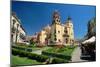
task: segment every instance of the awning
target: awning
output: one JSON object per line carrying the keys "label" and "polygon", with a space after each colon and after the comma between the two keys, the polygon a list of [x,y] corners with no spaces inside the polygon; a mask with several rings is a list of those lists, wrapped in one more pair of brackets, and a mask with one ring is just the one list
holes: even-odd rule
{"label": "awning", "polygon": [[90,39],[86,40],[83,42],[82,43],[82,44],[91,43],[95,42],[96,41],[96,37],[94,36],[93,35]]}

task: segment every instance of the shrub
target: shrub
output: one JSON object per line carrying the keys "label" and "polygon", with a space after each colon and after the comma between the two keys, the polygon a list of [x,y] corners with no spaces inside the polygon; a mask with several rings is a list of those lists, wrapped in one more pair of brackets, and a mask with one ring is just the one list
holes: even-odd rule
{"label": "shrub", "polygon": [[54,53],[43,51],[42,52],[43,56],[44,55],[56,57],[68,60],[71,60],[71,56],[58,53]]}
{"label": "shrub", "polygon": [[36,46],[30,44],[30,45],[27,46],[33,48]]}
{"label": "shrub", "polygon": [[18,55],[18,50],[14,49],[12,49],[12,54],[17,55]]}
{"label": "shrub", "polygon": [[18,55],[22,57],[27,57],[28,56],[28,52],[23,51],[19,51],[19,54]]}
{"label": "shrub", "polygon": [[32,49],[30,48],[28,48],[24,46],[12,46],[12,48],[13,48],[25,51],[32,52]]}
{"label": "shrub", "polygon": [[24,50],[24,52],[26,47],[24,46],[12,46],[12,48],[19,49],[20,50]]}
{"label": "shrub", "polygon": [[29,53],[28,56],[28,58],[38,60],[36,61],[45,62],[48,58],[48,57],[43,55],[39,55],[31,53]]}
{"label": "shrub", "polygon": [[52,61],[52,64],[61,63],[68,63],[68,60],[66,60],[58,58],[54,58]]}
{"label": "shrub", "polygon": [[12,48],[12,54],[17,55],[24,57],[25,57],[27,52],[23,51],[21,51],[17,49]]}
{"label": "shrub", "polygon": [[27,51],[29,52],[33,52],[31,51],[33,50],[28,48]]}
{"label": "shrub", "polygon": [[40,62],[44,62],[50,57],[48,57],[44,55],[40,55],[28,52],[23,51],[16,49],[13,48],[12,50],[12,54],[21,56],[22,57],[28,57],[28,58],[36,60]]}

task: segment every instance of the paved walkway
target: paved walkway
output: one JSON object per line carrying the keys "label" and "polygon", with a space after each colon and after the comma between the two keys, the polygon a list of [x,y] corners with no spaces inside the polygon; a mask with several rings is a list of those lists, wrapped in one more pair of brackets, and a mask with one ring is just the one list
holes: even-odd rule
{"label": "paved walkway", "polygon": [[31,52],[34,53],[41,55],[42,54],[42,50],[35,50]]}
{"label": "paved walkway", "polygon": [[47,48],[36,49],[38,50],[33,50],[32,53],[35,53],[41,55],[43,50],[46,50],[50,48],[48,47],[49,48],[45,47]]}
{"label": "paved walkway", "polygon": [[72,62],[82,62],[87,60],[84,60],[80,59],[81,54],[81,50],[80,47],[77,47],[72,54]]}

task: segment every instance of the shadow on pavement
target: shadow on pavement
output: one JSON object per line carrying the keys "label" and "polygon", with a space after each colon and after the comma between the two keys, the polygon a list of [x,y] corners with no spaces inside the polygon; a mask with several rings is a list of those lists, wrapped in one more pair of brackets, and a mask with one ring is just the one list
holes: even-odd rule
{"label": "shadow on pavement", "polygon": [[96,61],[96,57],[94,56],[90,57],[92,56],[81,56],[80,58],[83,60],[94,61]]}

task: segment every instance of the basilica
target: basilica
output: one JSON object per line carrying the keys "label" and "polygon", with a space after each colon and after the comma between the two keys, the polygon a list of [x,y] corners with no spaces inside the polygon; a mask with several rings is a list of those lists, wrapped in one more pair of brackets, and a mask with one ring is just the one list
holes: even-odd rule
{"label": "basilica", "polygon": [[33,37],[33,41],[37,43],[37,45],[65,45],[65,46],[69,45],[73,45],[74,43],[74,36],[73,23],[71,17],[67,17],[67,19],[64,24],[62,24],[60,19],[60,15],[58,11],[54,11],[52,17],[52,21],[51,25],[48,25],[41,30],[40,32],[36,33]]}

